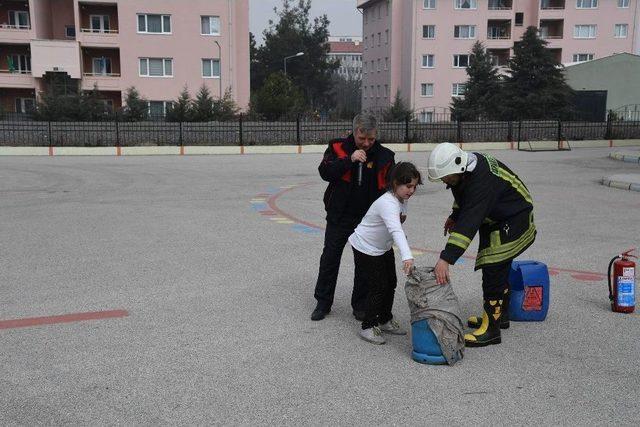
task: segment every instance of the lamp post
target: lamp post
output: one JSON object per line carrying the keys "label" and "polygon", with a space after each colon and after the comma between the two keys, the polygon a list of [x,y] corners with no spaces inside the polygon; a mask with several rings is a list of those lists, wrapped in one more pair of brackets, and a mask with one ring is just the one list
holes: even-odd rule
{"label": "lamp post", "polygon": [[302,56],[304,55],[304,52],[299,52],[294,55],[288,56],[284,58],[284,73],[286,77],[287,71],[287,60],[291,58]]}
{"label": "lamp post", "polygon": [[[218,49],[219,72],[219,98],[221,99],[223,95],[222,92],[222,74],[221,53],[221,47],[218,41],[214,39],[214,43],[217,45]],[[212,76],[213,74],[213,64],[211,65],[212,69]]]}

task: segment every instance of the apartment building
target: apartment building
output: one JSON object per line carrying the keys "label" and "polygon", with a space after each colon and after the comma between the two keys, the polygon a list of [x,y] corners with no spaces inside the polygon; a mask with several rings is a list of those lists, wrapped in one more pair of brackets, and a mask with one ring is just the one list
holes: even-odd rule
{"label": "apartment building", "polygon": [[360,80],[362,76],[362,57],[363,47],[361,37],[352,36],[329,37],[329,52],[327,56],[329,60],[338,60],[341,66],[336,70],[336,74],[344,79],[353,80]]}
{"label": "apartment building", "polygon": [[513,45],[521,38],[528,25],[537,27],[542,38],[546,40],[560,62],[568,64],[596,59],[618,53],[640,53],[640,0],[358,0],[358,7],[363,11],[363,107],[372,109],[389,106],[398,92],[418,114],[421,121],[432,121],[436,113],[448,112],[452,97],[464,96],[466,73],[471,47],[478,40],[484,43],[497,67],[505,66],[513,53]]}
{"label": "apartment building", "polygon": [[45,90],[49,76],[67,76],[83,90],[92,90],[96,84],[107,108],[121,108],[126,89],[133,86],[150,102],[150,113],[163,114],[169,101],[176,99],[185,84],[193,95],[204,83],[215,98],[229,88],[239,106],[246,109],[249,101],[249,43],[248,0],[17,0],[1,0],[0,5],[0,102],[5,112],[26,112],[34,107],[38,95]]}

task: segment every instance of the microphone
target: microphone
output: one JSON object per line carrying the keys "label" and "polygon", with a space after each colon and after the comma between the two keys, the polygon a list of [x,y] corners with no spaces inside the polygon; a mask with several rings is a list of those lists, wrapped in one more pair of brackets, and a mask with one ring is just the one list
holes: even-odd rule
{"label": "microphone", "polygon": [[359,187],[362,186],[363,167],[363,163],[361,162],[359,162],[357,166],[357,184]]}

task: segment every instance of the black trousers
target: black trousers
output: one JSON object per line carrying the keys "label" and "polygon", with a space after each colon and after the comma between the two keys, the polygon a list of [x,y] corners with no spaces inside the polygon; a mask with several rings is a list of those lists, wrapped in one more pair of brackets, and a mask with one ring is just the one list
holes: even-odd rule
{"label": "black trousers", "polygon": [[483,297],[486,299],[498,299],[503,296],[504,291],[509,286],[508,281],[510,269],[512,264],[512,260],[509,260],[501,264],[493,265],[482,267],[482,281]]}
{"label": "black trousers", "polygon": [[365,319],[362,323],[362,330],[385,323],[392,319],[392,310],[397,283],[397,279],[395,266],[394,251],[391,249],[381,256],[372,256],[365,254],[353,249],[355,265],[360,267],[369,286],[367,301],[365,312]]}
{"label": "black trousers", "polygon": [[[324,246],[320,261],[319,271],[314,294],[315,299],[318,301],[318,306],[326,311],[330,309],[333,303],[336,285],[342,254],[348,238],[353,233],[355,226],[340,224],[335,224],[328,222],[326,227],[324,241]],[[351,300],[351,305],[354,311],[363,311],[365,310],[368,287],[361,270],[356,262],[355,269],[354,283]]]}

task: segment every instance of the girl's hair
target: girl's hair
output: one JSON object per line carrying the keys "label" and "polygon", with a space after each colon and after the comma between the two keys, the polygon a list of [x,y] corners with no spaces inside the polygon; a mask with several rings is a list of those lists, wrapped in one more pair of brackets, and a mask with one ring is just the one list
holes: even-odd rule
{"label": "girl's hair", "polygon": [[393,166],[389,173],[387,174],[386,185],[387,190],[393,191],[396,185],[397,186],[410,183],[413,179],[417,179],[417,184],[421,185],[423,184],[421,175],[415,165],[409,162],[399,162]]}

